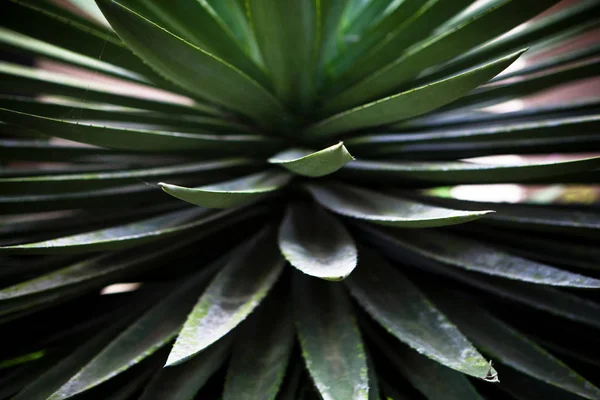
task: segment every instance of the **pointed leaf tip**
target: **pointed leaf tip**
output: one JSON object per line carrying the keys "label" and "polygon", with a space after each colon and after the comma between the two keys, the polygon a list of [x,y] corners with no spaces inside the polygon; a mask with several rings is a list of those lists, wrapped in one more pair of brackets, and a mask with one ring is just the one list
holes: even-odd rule
{"label": "pointed leaf tip", "polygon": [[349,152],[342,142],[338,143],[319,151],[314,152],[304,149],[290,149],[279,153],[269,159],[269,163],[279,165],[299,175],[310,177],[320,177],[328,175],[337,171],[349,162],[355,159]]}

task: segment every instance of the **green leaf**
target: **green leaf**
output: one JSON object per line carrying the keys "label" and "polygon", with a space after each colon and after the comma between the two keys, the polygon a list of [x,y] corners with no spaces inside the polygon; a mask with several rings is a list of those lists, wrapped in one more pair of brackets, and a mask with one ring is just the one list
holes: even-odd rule
{"label": "green leaf", "polygon": [[[384,98],[359,106],[332,116],[307,128],[306,134],[315,138],[326,138],[333,137],[347,131],[384,125],[424,114],[449,103],[461,97],[492,78],[514,62],[525,51],[522,50],[455,76]],[[327,103],[322,115],[328,115],[348,108],[356,104],[350,102],[347,92],[343,93]]]}
{"label": "green leaf", "polygon": [[88,69],[92,71],[98,72],[139,83],[148,83],[143,77],[126,70],[89,57],[78,54],[10,30],[0,27],[0,47],[10,51],[15,51],[19,53],[24,53],[36,57],[45,57],[59,61],[71,65]]}
{"label": "green leaf", "polygon": [[[598,328],[600,327],[600,306],[595,302],[555,288],[547,286],[488,276],[458,269],[452,269],[430,258],[411,259],[415,266],[434,273],[466,284],[507,299],[565,318]],[[410,253],[396,250],[402,247],[402,243],[393,235],[363,224],[360,229],[367,234],[360,236],[382,250],[385,254],[399,262],[404,263],[409,262]]]}
{"label": "green leaf", "polygon": [[450,225],[464,223],[478,219],[493,211],[469,212],[431,206],[382,194],[368,190],[337,183],[328,183],[327,186],[319,186],[311,184],[305,186],[317,201],[330,210],[338,214],[367,221],[378,224],[406,228],[420,228]]}
{"label": "green leaf", "polygon": [[189,188],[163,183],[159,183],[163,190],[170,195],[190,203],[209,208],[227,208],[236,206],[253,201],[280,189],[284,186],[292,179],[292,175],[284,172],[274,170],[270,170],[225,182],[193,188]]}
{"label": "green leaf", "polygon": [[192,44],[230,63],[263,85],[269,85],[269,81],[263,71],[259,69],[257,65],[249,59],[233,36],[230,30],[211,6],[206,1],[188,0],[182,0],[167,3],[160,0],[119,0],[119,3],[153,22],[158,26],[188,41]]}
{"label": "green leaf", "polygon": [[213,116],[186,115],[181,112],[168,114],[163,112],[144,110],[107,104],[85,103],[78,100],[65,97],[59,98],[53,98],[51,102],[41,99],[4,95],[0,95],[0,107],[30,114],[59,119],[109,122],[116,125],[131,123],[142,128],[149,129],[155,128],[194,133],[249,133],[248,127],[238,122]]}
{"label": "green leaf", "polygon": [[[470,383],[466,375],[445,367],[437,362],[426,357],[381,332],[369,323],[361,323],[370,339],[374,341],[395,369],[393,373],[400,373],[429,400],[483,400]],[[412,396],[399,397],[394,400],[412,399]]]}
{"label": "green leaf", "polygon": [[568,161],[535,163],[516,165],[503,165],[463,162],[459,161],[453,162],[406,162],[384,161],[370,161],[356,160],[346,165],[341,172],[343,176],[368,180],[374,179],[401,182],[408,180],[421,181],[431,181],[443,183],[504,183],[519,182],[541,178],[580,172],[600,168],[600,157],[594,157]]}
{"label": "green leaf", "polygon": [[471,4],[473,0],[462,0],[449,3],[441,0],[412,0],[401,2],[395,9],[385,15],[375,24],[365,31],[358,42],[349,44],[347,51],[340,57],[332,63],[338,76],[334,82],[336,88],[348,87],[369,74],[391,62],[409,46],[420,41],[428,35],[443,22]]}
{"label": "green leaf", "polygon": [[[266,90],[241,71],[209,53],[185,41],[147,20],[114,0],[97,0],[98,4],[111,25],[128,46],[147,63],[170,80],[201,98],[217,103],[255,118],[263,124],[286,119],[286,113],[278,101]],[[155,51],[156,46],[161,48],[160,52]]]}
{"label": "green leaf", "polygon": [[449,265],[494,276],[538,284],[569,287],[588,288],[600,288],[600,280],[563,270],[547,265],[515,256],[474,240],[453,235],[447,232],[439,232],[431,230],[420,230],[406,234],[400,231],[394,233],[398,249],[404,249]]}
{"label": "green leaf", "polygon": [[355,159],[347,150],[341,141],[339,143],[316,152],[303,149],[290,149],[279,153],[268,159],[269,163],[281,166],[299,175],[310,177],[320,177],[328,175],[337,171],[350,161]]}
{"label": "green leaf", "polygon": [[4,27],[73,52],[95,59],[101,54],[104,62],[126,69],[144,74],[151,73],[150,69],[146,66],[128,50],[114,33],[90,22],[86,19],[65,10],[46,1],[14,0],[3,2],[3,18],[2,22]]}
{"label": "green leaf", "polygon": [[307,0],[299,2],[283,2],[276,0],[245,0],[246,8],[250,22],[277,95],[285,103],[294,107],[301,107],[308,108],[311,102],[314,90],[313,75],[315,71],[316,63],[319,24],[318,17],[318,0]]}
{"label": "green leaf", "polygon": [[279,245],[281,252],[290,264],[306,274],[323,279],[335,281],[344,279],[353,271],[357,263],[358,256],[356,246],[352,238],[343,225],[337,219],[326,212],[319,206],[312,204],[295,204],[288,207],[279,231]]}
{"label": "green leaf", "polygon": [[183,104],[165,100],[136,97],[120,93],[109,86],[70,76],[63,74],[0,61],[0,89],[11,94],[11,88],[18,87],[20,93],[34,95],[40,93],[68,96],[78,99],[82,102],[99,102],[169,113],[188,114],[204,114],[219,115],[223,113],[211,106],[207,106],[199,103],[192,104]]}
{"label": "green leaf", "polygon": [[[38,304],[40,294],[49,301],[56,297],[61,298],[74,292],[87,291],[91,288],[96,288],[111,282],[116,278],[142,272],[162,265],[166,258],[187,246],[254,215],[255,211],[249,210],[218,222],[174,242],[163,243],[160,247],[150,245],[142,249],[137,248],[115,252],[109,252],[79,261],[62,268],[0,290],[0,300],[7,302],[9,306],[17,300],[17,305],[23,303],[29,307]],[[188,227],[195,225],[202,227],[212,217],[208,217],[196,222],[189,223]]]}
{"label": "green leaf", "polygon": [[340,284],[317,280],[299,273],[295,273],[292,294],[295,321],[305,363],[314,383],[324,400],[346,399],[351,400],[369,400],[369,386],[366,356],[358,326],[354,317],[351,303]]}
{"label": "green leaf", "polygon": [[222,175],[226,171],[248,170],[260,163],[253,160],[237,158],[239,159],[222,159],[215,161],[210,161],[169,165],[140,169],[122,169],[115,171],[96,171],[88,173],[78,173],[71,170],[66,170],[67,173],[55,173],[48,175],[40,175],[0,178],[0,194],[35,193],[50,193],[99,189],[106,187],[125,184],[137,183],[141,181],[148,183],[155,183],[159,179],[169,178],[178,179],[191,176],[196,180],[201,177],[210,180]]}
{"label": "green leaf", "polygon": [[[558,0],[502,0],[490,5],[486,11],[455,26],[442,30],[438,33],[412,46],[391,63],[385,66],[358,83],[339,94],[333,101],[326,105],[327,113],[336,112],[373,100],[385,95],[402,84],[406,85],[416,76],[428,68],[434,66],[438,66],[470,49],[506,32],[558,2]],[[507,66],[506,64],[486,79],[464,91],[461,95],[494,76]],[[495,53],[493,57],[497,57],[503,53]]]}
{"label": "green leaf", "polygon": [[240,247],[233,255],[225,267],[217,274],[190,313],[169,355],[166,365],[170,366],[179,364],[191,358],[230,332],[250,314],[265,296],[277,280],[283,269],[283,261],[277,251],[273,229],[267,228]]}
{"label": "green leaf", "polygon": [[231,361],[228,369],[223,396],[223,400],[253,400],[257,399],[274,400],[278,393],[284,377],[294,342],[294,330],[289,303],[280,297],[287,294],[280,290],[269,295],[252,315],[240,327],[240,331],[236,338],[236,343]]}
{"label": "green leaf", "polygon": [[[520,121],[515,122],[495,121],[491,124],[464,128],[463,126],[439,129],[431,132],[408,132],[385,134],[374,134],[366,136],[361,136],[350,139],[346,141],[360,156],[377,155],[382,156],[390,153],[399,152],[413,144],[439,144],[441,148],[447,147],[453,150],[452,146],[479,142],[483,144],[496,140],[505,140],[513,144],[515,139],[541,139],[540,145],[554,137],[563,137],[568,130],[569,136],[581,140],[583,135],[595,130],[600,120],[600,115],[586,113],[586,115],[580,115],[562,118],[545,118],[535,121],[526,120],[526,122]],[[464,121],[468,124],[473,124],[481,121],[477,119]]]}
{"label": "green leaf", "polygon": [[438,288],[431,288],[431,296],[452,321],[460,326],[464,333],[476,343],[484,352],[498,361],[534,378],[591,400],[600,398],[600,390],[587,381],[570,368],[518,331],[490,314],[484,309],[478,306],[475,299],[465,296],[460,293],[447,291],[440,292]]}
{"label": "green leaf", "polygon": [[22,113],[17,111],[0,108],[0,117],[4,122],[8,122],[34,129],[46,135],[50,135],[78,142],[109,148],[146,152],[191,151],[203,151],[208,154],[222,154],[227,153],[240,155],[246,152],[250,154],[257,154],[257,152],[271,152],[280,147],[279,141],[256,135],[217,135],[186,133],[167,131],[115,128],[98,125],[86,124]]}
{"label": "green leaf", "polygon": [[[45,400],[49,397],[75,374],[86,364],[94,358],[102,349],[108,345],[130,320],[132,315],[136,315],[142,307],[136,305],[124,308],[127,313],[122,313],[125,317],[116,322],[111,324],[78,347],[70,354],[54,364],[52,368],[49,369],[39,376],[31,384],[27,386],[15,396],[11,399],[18,400]],[[143,308],[147,308],[145,303]]]}
{"label": "green leaf", "polygon": [[200,228],[211,230],[217,226],[230,223],[226,218],[232,216],[236,220],[254,213],[251,209],[238,214],[233,214],[238,210],[230,210],[215,212],[204,209],[194,208],[168,213],[154,217],[104,229],[28,244],[0,247],[0,253],[17,254],[59,254],[79,252],[88,252],[123,249],[166,238],[184,232]]}
{"label": "green leaf", "polygon": [[437,362],[455,370],[482,379],[488,376],[489,364],[460,332],[422,293],[411,281],[373,252],[361,248],[360,263],[355,273],[345,281],[352,294],[361,306],[391,334],[401,341],[407,344],[419,353]]}
{"label": "green leaf", "polygon": [[161,369],[147,385],[139,400],[176,400],[193,399],[197,392],[204,386],[206,382],[225,362],[230,351],[231,337],[225,337],[215,343],[189,361],[184,364]]}
{"label": "green leaf", "polygon": [[159,302],[118,336],[75,375],[47,400],[61,400],[75,395],[90,389],[129,369],[154,353],[173,339],[177,334],[186,315],[196,298],[198,291],[205,287],[208,279],[221,263],[217,262],[213,266],[206,268],[195,274],[192,278],[188,278],[167,297]]}

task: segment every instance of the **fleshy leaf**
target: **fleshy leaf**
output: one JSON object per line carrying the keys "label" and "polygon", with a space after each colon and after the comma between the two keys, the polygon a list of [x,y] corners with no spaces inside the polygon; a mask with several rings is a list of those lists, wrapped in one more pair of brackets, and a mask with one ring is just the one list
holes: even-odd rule
{"label": "fleshy leaf", "polygon": [[161,369],[147,385],[145,390],[139,400],[169,400],[192,399],[196,394],[204,385],[209,378],[224,364],[230,351],[231,337],[225,337],[215,343],[186,363],[181,365]]}
{"label": "fleshy leaf", "polygon": [[240,327],[240,331],[237,335],[232,359],[227,374],[223,396],[223,400],[253,400],[258,399],[273,400],[278,393],[283,380],[294,341],[294,330],[289,303],[281,297],[287,293],[276,289]]}
{"label": "fleshy leaf", "polygon": [[292,177],[289,173],[272,170],[251,175],[233,180],[220,183],[193,188],[189,188],[163,183],[159,183],[163,190],[172,196],[193,204],[208,208],[228,208],[237,206],[255,200],[280,189],[288,183]]}
{"label": "fleshy leaf", "polygon": [[430,292],[432,297],[443,311],[451,318],[453,322],[458,324],[466,335],[470,338],[486,353],[498,361],[534,378],[591,400],[600,398],[600,390],[587,381],[566,365],[518,331],[495,317],[478,305],[475,299],[453,292],[445,291],[440,293],[439,288],[432,288]]}
{"label": "fleshy leaf", "polygon": [[505,183],[520,182],[540,178],[575,173],[600,168],[600,157],[595,157],[576,160],[547,163],[539,163],[516,165],[506,165],[488,164],[458,161],[454,162],[405,162],[383,161],[367,161],[359,160],[351,162],[342,169],[343,176],[368,180],[375,179],[402,182],[407,180],[424,181],[431,181],[445,183]]}
{"label": "fleshy leaf", "polygon": [[310,177],[320,177],[328,175],[337,171],[350,161],[354,160],[353,156],[346,149],[342,142],[316,152],[311,152],[310,150],[296,149],[287,150],[277,154],[269,159],[269,163],[281,166],[299,175]]}
{"label": "fleshy leaf", "polygon": [[419,353],[437,362],[455,370],[482,379],[487,377],[489,369],[488,363],[462,334],[422,293],[418,288],[403,275],[374,253],[361,248],[360,264],[355,272],[346,282],[352,294],[371,316],[391,334],[401,341],[407,344]]}
{"label": "fleshy leaf", "polygon": [[[397,341],[392,337],[382,332],[370,323],[362,323],[369,338],[373,340],[393,366],[417,389],[429,400],[483,400],[483,398],[478,394],[465,375],[444,366],[420,354],[409,347]],[[398,400],[412,399],[414,397],[398,397]]]}
{"label": "fleshy leaf", "polygon": [[341,280],[347,277],[355,268],[358,256],[354,241],[343,225],[317,205],[294,204],[288,207],[279,231],[279,246],[282,253],[289,263],[304,273],[316,277],[328,280]]}
{"label": "fleshy leaf", "polygon": [[[417,116],[433,110],[453,101],[486,82],[514,62],[524,51],[521,51],[496,60],[488,64],[449,78],[362,105],[332,116],[308,128],[306,134],[316,138],[324,138],[336,136],[343,132],[365,128],[384,125]],[[333,102],[324,110],[324,116],[335,110],[343,110],[346,105]],[[345,99],[343,92],[339,98]]]}
{"label": "fleshy leaf", "polygon": [[206,224],[230,213],[230,212],[211,213],[202,209],[177,211],[127,224],[75,235],[33,243],[12,246],[0,247],[0,253],[46,254],[55,253],[78,252],[89,252],[103,250],[114,250],[133,246],[155,240]]}
{"label": "fleshy leaf", "polygon": [[294,279],[292,295],[296,325],[305,363],[314,383],[324,400],[346,399],[351,400],[369,400],[369,386],[366,356],[362,341],[349,299],[340,284],[315,279],[296,272]]}
{"label": "fleshy leaf", "polygon": [[328,183],[326,186],[307,184],[306,187],[316,200],[334,213],[383,225],[407,228],[423,228],[459,224],[478,219],[494,211],[481,211],[473,212],[456,210],[426,205],[412,201],[390,196],[364,189],[337,183]]}
{"label": "fleshy leaf", "polygon": [[246,318],[262,300],[277,280],[283,269],[284,260],[278,254],[273,229],[267,228],[240,247],[212,281],[189,314],[169,355],[166,365],[170,366],[179,364],[191,358],[227,334]]}
{"label": "fleshy leaf", "polygon": [[220,264],[216,262],[213,266],[196,273],[193,278],[188,279],[168,296],[148,311],[119,335],[95,357],[47,400],[61,400],[72,396],[90,389],[127,370],[151,355],[170,341],[176,336],[186,315],[196,298],[198,291],[202,289],[211,275]]}
{"label": "fleshy leaf", "polygon": [[[183,40],[146,19],[114,0],[96,0],[99,6],[111,25],[131,50],[157,71],[179,86],[203,99],[211,101],[253,117],[265,123],[284,120],[287,114],[277,99],[261,86],[241,71],[209,53]],[[160,52],[155,51],[158,45]]]}
{"label": "fleshy leaf", "polygon": [[431,230],[425,231],[420,230],[406,234],[399,232],[393,232],[397,239],[395,242],[399,249],[406,249],[417,253],[422,256],[468,270],[515,280],[547,285],[586,288],[600,288],[600,280],[557,268],[509,254],[471,239],[459,237],[446,232],[443,233]]}

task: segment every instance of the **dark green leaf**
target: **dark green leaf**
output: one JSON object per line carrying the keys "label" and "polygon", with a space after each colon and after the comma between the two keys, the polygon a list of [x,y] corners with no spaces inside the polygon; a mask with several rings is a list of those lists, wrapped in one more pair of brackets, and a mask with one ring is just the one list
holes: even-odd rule
{"label": "dark green leaf", "polygon": [[432,230],[420,230],[406,234],[400,231],[394,232],[395,242],[399,249],[403,249],[415,252],[422,256],[436,260],[443,263],[468,270],[515,280],[545,285],[586,288],[600,288],[600,280],[563,270],[547,265],[515,256],[474,240],[453,235],[447,232],[439,232]]}
{"label": "dark green leaf", "polygon": [[294,330],[289,303],[280,297],[285,294],[282,290],[275,290],[240,327],[240,331],[236,338],[236,343],[230,365],[228,369],[223,396],[223,400],[253,400],[258,399],[271,400],[275,399],[283,380],[294,341]]}
{"label": "dark green leaf", "polygon": [[248,15],[266,66],[273,83],[275,92],[285,103],[293,106],[308,107],[314,94],[314,84],[313,75],[315,70],[317,51],[315,47],[318,42],[319,17],[317,8],[319,2],[314,0],[307,0],[299,2],[283,2],[276,0],[245,0]]}
{"label": "dark green leaf", "polygon": [[208,279],[220,264],[217,262],[214,266],[204,269],[196,274],[192,279],[188,278],[168,296],[148,311],[118,336],[74,376],[47,400],[61,400],[90,389],[123,372],[142,361],[172,340],[177,334],[186,315],[196,298],[199,290],[205,287]]}
{"label": "dark green leaf", "polygon": [[300,149],[292,149],[281,152],[272,157],[268,161],[272,164],[279,165],[299,175],[310,177],[320,177],[325,176],[337,171],[354,158],[347,150],[344,146],[342,142],[337,144],[316,152],[310,150]]}
{"label": "dark green leaf", "polygon": [[402,247],[402,243],[395,236],[366,225],[361,225],[361,230],[368,234],[361,236],[383,251],[389,256],[402,263],[410,262],[418,267],[497,295],[503,298],[512,300],[522,304],[595,327],[600,327],[600,304],[552,287],[487,276],[457,269],[451,269],[430,258],[410,258],[410,253],[396,250]]}
{"label": "dark green leaf", "polygon": [[[380,69],[355,85],[347,89],[337,96],[335,102],[330,102],[327,106],[328,113],[338,111],[361,104],[367,101],[371,101],[385,95],[399,86],[406,83],[429,67],[439,65],[490,39],[504,33],[558,2],[558,0],[502,0],[490,5],[487,10],[449,29],[443,29],[438,33],[412,46],[393,62]],[[508,65],[505,65],[483,81],[490,79]],[[469,90],[464,91],[461,95],[475,87],[471,86]],[[496,53],[494,57],[501,55]]]}
{"label": "dark green leaf", "polygon": [[184,151],[203,151],[210,154],[221,153],[232,153],[240,155],[246,152],[253,154],[276,151],[280,146],[279,141],[256,135],[242,135],[200,134],[136,129],[114,128],[98,125],[86,124],[22,113],[17,111],[0,108],[0,116],[4,121],[34,129],[44,134],[93,145],[117,149],[147,152]]}
{"label": "dark green leaf", "polygon": [[423,228],[459,224],[478,219],[493,211],[469,212],[431,206],[382,194],[368,190],[336,183],[330,183],[326,186],[306,185],[307,188],[317,201],[330,210],[338,214],[383,225],[399,227]]}
{"label": "dark green leaf", "polygon": [[279,171],[271,170],[224,182],[195,188],[189,188],[163,183],[159,183],[163,190],[170,195],[190,203],[209,208],[227,208],[236,206],[253,201],[280,189],[288,183],[293,176],[288,173]]}
{"label": "dark green leaf", "polygon": [[[114,0],[97,0],[99,6],[113,27],[128,46],[146,62],[170,80],[201,98],[217,103],[255,118],[263,124],[267,124],[285,119],[286,113],[278,101],[266,90],[241,71],[209,53],[185,41],[147,20]],[[161,47],[161,52],[154,51],[156,46]]]}
{"label": "dark green leaf", "polygon": [[179,114],[202,114],[221,115],[222,113],[213,107],[197,103],[193,104],[189,99],[183,97],[183,103],[164,100],[132,96],[118,91],[108,85],[96,83],[63,74],[0,61],[0,88],[4,92],[12,92],[15,87],[19,87],[19,93],[28,94],[36,94],[41,93],[68,96],[79,99],[83,102],[98,102],[163,112],[175,112]]}
{"label": "dark green leaf", "polygon": [[[400,373],[409,380],[412,385],[417,389],[429,400],[483,400],[470,383],[465,375],[444,366],[424,356],[381,332],[373,327],[368,323],[364,323],[363,326],[369,338],[374,341],[395,369],[395,373]],[[404,400],[404,397],[399,397],[393,400]]]}
{"label": "dark green leaf", "polygon": [[[235,210],[231,210],[216,212],[211,212],[205,209],[194,208],[169,213],[143,220],[136,221],[131,223],[90,232],[34,243],[19,245],[0,247],[0,253],[33,254],[44,254],[80,252],[90,252],[104,250],[117,250],[131,247],[161,239],[183,232],[200,228],[208,229],[213,228],[214,223],[218,223],[232,215]],[[240,215],[248,216],[248,211],[233,217],[237,219]]]}
{"label": "dark green leaf", "polygon": [[581,400],[581,397],[556,388],[540,381],[529,377],[525,375],[512,370],[509,368],[504,368],[503,375],[503,382],[500,387],[507,392],[514,398],[518,400],[536,400],[540,399],[565,400]]}
{"label": "dark green leaf", "polygon": [[31,176],[32,171],[27,176],[0,178],[0,193],[5,194],[34,193],[53,193],[69,191],[78,191],[98,189],[111,186],[143,182],[155,184],[158,179],[187,177],[192,176],[195,180],[199,177],[211,180],[220,176],[226,171],[249,170],[260,163],[250,159],[219,159],[221,160],[161,166],[149,168],[128,170],[124,169],[116,171],[96,171],[89,173],[77,173],[77,171],[67,170],[63,173],[57,173],[35,176]]}
{"label": "dark green leaf", "polygon": [[[359,106],[332,116],[309,127],[306,131],[307,135],[318,138],[332,137],[344,132],[364,128],[385,125],[420,115],[438,108],[459,98],[489,80],[514,62],[524,51],[519,51],[458,75],[365,104]],[[327,103],[322,115],[326,115],[343,110],[356,104],[352,103],[348,93],[344,92],[335,99]]]}
{"label": "dark green leaf", "polygon": [[340,222],[316,205],[297,204],[289,206],[280,227],[279,234],[279,246],[282,253],[289,263],[304,273],[312,276],[334,281],[346,278],[355,268],[357,261],[357,250],[353,239]]}
{"label": "dark green leaf", "polygon": [[366,356],[358,326],[354,317],[351,304],[340,284],[327,282],[296,273],[292,292],[296,325],[305,363],[315,385],[324,399],[369,400],[369,386]]}
{"label": "dark green leaf", "polygon": [[464,333],[470,338],[484,351],[496,360],[534,378],[591,400],[600,398],[600,390],[587,381],[570,368],[515,329],[493,316],[483,308],[479,307],[474,299],[462,295],[457,292],[440,292],[438,288],[432,288],[431,296],[452,321],[460,326]]}
{"label": "dark green leaf", "polygon": [[360,264],[355,272],[346,282],[352,294],[373,318],[377,321],[391,334],[421,354],[437,362],[460,372],[480,378],[487,378],[489,370],[488,363],[461,333],[421,292],[414,284],[373,252],[361,249]]}
{"label": "dark green leaf", "polygon": [[539,178],[580,172],[600,168],[600,157],[595,157],[569,161],[549,162],[514,165],[500,165],[455,161],[457,162],[405,162],[383,161],[369,161],[357,160],[349,163],[342,170],[344,176],[369,180],[375,179],[402,182],[407,180],[426,181],[431,181],[443,183],[501,183],[520,182]]}
{"label": "dark green leaf", "polygon": [[119,3],[133,10],[163,28],[233,65],[263,85],[270,85],[265,74],[244,52],[225,23],[208,3],[195,0],[179,0],[175,2],[166,2],[159,0],[120,0]]}
{"label": "dark green leaf", "polygon": [[267,228],[240,247],[231,257],[227,265],[217,274],[190,313],[172,349],[167,361],[167,366],[179,364],[191,358],[227,334],[246,318],[262,300],[277,280],[283,269],[283,260],[277,252],[273,229]]}
{"label": "dark green leaf", "polygon": [[204,385],[209,378],[224,364],[230,351],[231,337],[225,337],[210,346],[191,360],[181,365],[164,368],[159,371],[146,387],[143,393],[139,400],[183,400],[194,399],[196,394]]}

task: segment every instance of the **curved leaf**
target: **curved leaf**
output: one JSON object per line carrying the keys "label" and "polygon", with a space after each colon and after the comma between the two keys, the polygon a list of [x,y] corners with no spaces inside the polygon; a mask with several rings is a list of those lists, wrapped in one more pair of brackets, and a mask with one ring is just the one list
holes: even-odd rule
{"label": "curved leaf", "polygon": [[[148,64],[171,81],[202,99],[206,99],[256,118],[261,124],[285,119],[287,114],[275,97],[241,71],[212,55],[170,33],[125,7],[115,0],[97,0],[98,5],[112,26],[127,45]],[[156,46],[161,48],[160,52],[155,51]]]}
{"label": "curved leaf", "polygon": [[580,322],[593,327],[600,328],[600,306],[595,302],[549,286],[522,282],[477,274],[459,269],[451,269],[430,258],[409,259],[410,253],[396,250],[403,245],[395,236],[370,226],[362,224],[359,228],[367,234],[360,236],[400,263],[412,262],[418,267],[426,270],[466,284],[507,299],[571,320]]}
{"label": "curved leaf", "polygon": [[285,172],[275,171],[271,170],[220,183],[193,188],[189,188],[163,183],[158,183],[164,191],[172,196],[193,204],[209,208],[225,208],[234,207],[255,200],[280,189],[288,183],[293,176]]}
{"label": "curved leaf", "polygon": [[308,370],[323,400],[369,400],[369,386],[366,356],[357,323],[353,315],[352,306],[340,284],[317,280],[296,272],[294,279],[292,295],[296,325],[304,359]]}
{"label": "curved leaf", "polygon": [[593,157],[576,160],[546,163],[539,163],[516,165],[506,165],[486,164],[456,161],[457,162],[405,162],[383,161],[369,161],[357,160],[349,163],[341,171],[345,176],[370,180],[374,178],[402,182],[408,180],[441,182],[446,183],[491,183],[520,182],[540,178],[579,172],[600,168],[600,157]]}
{"label": "curved leaf", "polygon": [[315,71],[317,51],[316,47],[319,33],[319,2],[314,0],[295,2],[283,2],[276,0],[245,0],[246,12],[268,71],[273,83],[275,93],[288,105],[305,107],[309,106],[314,94],[314,84],[313,75]]}
{"label": "curved leaf", "polygon": [[[173,212],[123,225],[108,228],[45,241],[20,245],[0,247],[0,253],[19,254],[45,254],[83,252],[90,252],[104,250],[115,250],[127,248],[168,237],[183,232],[202,227],[209,230],[214,228],[213,224],[233,215],[234,210],[215,212],[203,209],[194,208]],[[234,216],[234,220],[246,217],[254,212],[250,210]],[[230,223],[224,220],[225,224]]]}
{"label": "curved leaf", "polygon": [[196,298],[198,291],[205,287],[208,279],[215,270],[221,263],[217,263],[195,274],[192,278],[188,278],[167,297],[153,307],[118,336],[74,376],[47,400],[61,400],[90,389],[132,367],[154,353],[173,339],[177,334],[186,315]]}
{"label": "curved leaf", "polygon": [[[465,375],[444,366],[426,357],[379,331],[369,323],[364,323],[363,326],[369,338],[373,340],[390,361],[392,366],[405,377],[417,389],[429,400],[483,400],[483,398],[478,394]],[[399,397],[394,400],[412,399],[412,396]]]}
{"label": "curved leaf", "polygon": [[469,212],[431,206],[382,194],[368,190],[336,183],[330,183],[326,186],[306,185],[309,191],[317,201],[334,213],[383,225],[408,228],[420,228],[450,225],[464,223],[478,219],[494,211],[487,211]]}
{"label": "curved leaf", "polygon": [[283,261],[277,251],[272,229],[265,229],[243,245],[232,255],[228,263],[214,278],[200,298],[189,315],[169,355],[166,365],[170,366],[179,364],[191,358],[227,334],[246,318],[262,300],[277,280],[283,269]]}
{"label": "curved leaf", "polygon": [[231,337],[225,337],[218,341],[196,356],[190,361],[184,364],[161,369],[147,385],[143,393],[139,398],[141,400],[176,400],[193,399],[197,392],[204,386],[206,382],[225,362],[230,351]]}
{"label": "curved leaf", "polygon": [[289,303],[282,300],[280,296],[286,293],[281,291],[272,293],[244,323],[240,327],[240,331],[236,338],[236,343],[231,362],[228,369],[223,396],[223,400],[253,400],[257,399],[274,400],[282,383],[294,341],[294,330]]}
{"label": "curved leaf", "polygon": [[[406,85],[414,78],[430,67],[439,66],[444,66],[444,62],[462,54],[466,51],[506,32],[558,2],[558,0],[498,0],[484,5],[487,9],[453,26],[442,29],[433,35],[412,46],[392,62],[384,66],[355,85],[345,90],[336,97],[335,102],[327,106],[329,110],[338,111],[370,101],[389,93],[391,88],[396,88],[401,85]],[[492,57],[497,57],[503,53],[496,53]],[[487,80],[501,71],[497,71]]]}
{"label": "curved leaf", "polygon": [[350,161],[355,159],[347,150],[341,142],[337,144],[316,152],[311,152],[310,150],[296,149],[287,150],[277,154],[269,159],[269,163],[281,166],[299,175],[310,177],[320,177],[325,176],[337,171]]}
{"label": "curved leaf", "polygon": [[488,376],[489,364],[453,324],[423,295],[419,289],[402,274],[372,252],[361,249],[360,264],[355,272],[346,282],[352,294],[371,316],[391,334],[401,341],[407,344],[419,353],[437,362],[460,372],[483,379]]}
{"label": "curved leaf", "polygon": [[44,134],[93,145],[115,149],[132,150],[147,152],[184,151],[204,151],[210,154],[221,153],[234,153],[239,155],[245,152],[252,154],[264,151],[265,153],[276,150],[279,146],[278,141],[255,135],[242,135],[200,134],[136,129],[114,128],[97,125],[72,122],[23,113],[17,111],[0,108],[0,117],[3,121],[37,130]]}
{"label": "curved leaf", "polygon": [[222,115],[222,112],[214,107],[199,103],[189,104],[191,100],[187,98],[179,100],[186,100],[185,104],[154,98],[147,98],[126,94],[108,85],[66,75],[66,74],[53,72],[0,61],[0,88],[9,93],[13,90],[6,90],[15,87],[19,87],[19,93],[36,95],[41,91],[46,94],[70,96],[84,102],[92,101],[161,112],[175,112],[179,114],[199,114]]}
{"label": "curved leaf", "polygon": [[513,328],[490,314],[484,309],[478,306],[475,300],[456,292],[440,292],[439,288],[431,289],[431,295],[442,310],[485,352],[498,361],[534,378],[591,400],[600,398],[600,390],[587,381],[570,368],[535,343]]}
{"label": "curved leaf", "polygon": [[527,400],[543,398],[543,399],[562,400],[580,400],[581,397],[559,389],[538,380],[534,379],[510,369],[511,368],[505,368],[506,372],[503,372],[503,384],[499,387],[503,390],[507,392],[514,398],[518,400]]}
{"label": "curved leaf", "polygon": [[[455,76],[362,105],[332,116],[309,127],[306,131],[307,135],[317,138],[326,138],[336,136],[343,132],[356,130],[369,127],[380,126],[417,116],[433,110],[453,101],[486,82],[514,62],[524,51],[523,50]],[[328,104],[324,111],[324,116],[343,109],[353,104],[345,101],[347,97],[343,92],[338,103],[334,100]]]}
{"label": "curved leaf", "polygon": [[467,270],[510,279],[546,285],[586,288],[600,288],[600,280],[564,270],[533,261],[518,257],[486,245],[475,240],[459,237],[446,232],[426,231],[420,230],[406,234],[402,232],[394,232],[398,249],[407,249],[420,255],[429,258]]}
{"label": "curved leaf", "polygon": [[281,252],[290,264],[306,274],[328,280],[341,280],[347,277],[355,268],[358,256],[356,247],[352,238],[341,223],[318,206],[314,205],[295,204],[288,207],[280,227],[278,240]]}

